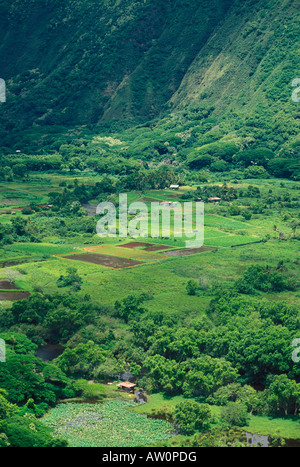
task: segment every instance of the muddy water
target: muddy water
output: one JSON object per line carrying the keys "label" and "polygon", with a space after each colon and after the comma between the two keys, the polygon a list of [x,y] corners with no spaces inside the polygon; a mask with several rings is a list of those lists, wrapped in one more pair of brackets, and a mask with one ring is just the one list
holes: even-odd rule
{"label": "muddy water", "polygon": [[[259,435],[247,432],[246,431],[247,442],[250,446],[257,447],[255,446],[267,447],[271,446],[272,441],[272,437],[267,435]],[[300,447],[300,439],[293,439],[283,438],[284,442],[284,447]]]}

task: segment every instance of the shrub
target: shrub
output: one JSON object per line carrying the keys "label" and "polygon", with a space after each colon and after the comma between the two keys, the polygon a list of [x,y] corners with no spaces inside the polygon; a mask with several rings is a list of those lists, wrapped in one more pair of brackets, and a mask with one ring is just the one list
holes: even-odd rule
{"label": "shrub", "polygon": [[224,407],[222,407],[220,417],[223,424],[231,427],[236,426],[242,427],[248,425],[248,417],[246,405],[240,402],[230,402]]}

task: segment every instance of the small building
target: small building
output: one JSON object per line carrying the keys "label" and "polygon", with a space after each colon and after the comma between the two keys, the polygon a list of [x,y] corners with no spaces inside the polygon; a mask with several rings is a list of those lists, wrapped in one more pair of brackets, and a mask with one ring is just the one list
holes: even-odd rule
{"label": "small building", "polygon": [[207,200],[210,202],[220,202],[221,200],[221,198],[217,197],[212,197]]}
{"label": "small building", "polygon": [[135,387],[136,387],[136,384],[126,381],[117,385],[119,389],[123,390],[127,392],[133,392]]}
{"label": "small building", "polygon": [[177,190],[179,187],[179,185],[174,185],[176,184],[172,185],[174,184],[170,185],[170,189],[175,190]]}

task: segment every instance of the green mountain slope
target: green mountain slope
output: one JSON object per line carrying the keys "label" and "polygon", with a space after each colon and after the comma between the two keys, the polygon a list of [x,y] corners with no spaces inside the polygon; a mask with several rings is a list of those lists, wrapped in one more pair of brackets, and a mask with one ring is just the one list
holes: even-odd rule
{"label": "green mountain slope", "polygon": [[[114,2],[102,0],[17,0],[13,2],[0,0],[0,77],[7,81],[7,102],[0,105],[0,137],[3,150],[15,149],[20,145],[31,152],[33,139],[37,151],[50,134],[64,133],[64,128],[84,128],[95,133],[134,126],[154,119],[169,118],[178,126],[197,119],[211,118],[211,126],[220,129],[220,135],[230,141],[236,137],[236,133],[250,144],[266,146],[275,151],[291,151],[293,157],[298,154],[290,146],[296,144],[299,131],[299,103],[292,100],[292,81],[300,76],[299,43],[299,5],[297,0],[194,0],[145,0],[141,1],[121,0]],[[209,137],[197,142],[199,146],[216,140]]]}
{"label": "green mountain slope", "polygon": [[231,1],[221,0],[188,2],[165,0],[153,0],[137,1],[121,0],[117,2],[93,0],[46,0],[40,1],[21,0],[14,2],[2,1],[0,10],[2,38],[0,49],[0,76],[8,81],[8,114],[18,121],[19,115],[39,124],[72,124],[93,123],[103,118],[108,119],[153,116],[158,114],[166,102],[176,90],[193,59],[209,37],[214,27],[226,12]]}
{"label": "green mountain slope", "polygon": [[234,126],[245,125],[256,129],[259,136],[259,128],[264,130],[263,140],[269,138],[268,130],[277,128],[278,140],[273,142],[275,147],[286,138],[295,136],[298,132],[299,105],[292,100],[293,80],[300,76],[300,56],[299,3],[295,1],[272,0],[255,2],[251,1],[235,2],[223,22],[201,50],[185,75],[178,90],[171,98],[170,105],[177,110],[196,105],[214,106],[214,115],[220,119],[234,122]]}

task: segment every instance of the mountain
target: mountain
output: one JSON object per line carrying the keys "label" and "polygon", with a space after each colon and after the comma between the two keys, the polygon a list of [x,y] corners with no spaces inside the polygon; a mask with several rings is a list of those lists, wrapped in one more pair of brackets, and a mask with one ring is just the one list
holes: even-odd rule
{"label": "mountain", "polygon": [[2,147],[13,147],[18,134],[18,141],[25,141],[24,131],[37,131],[48,128],[50,132],[63,127],[113,128],[113,122],[120,122],[118,128],[131,126],[151,120],[194,109],[211,113],[218,124],[228,125],[228,132],[246,125],[257,131],[258,138],[262,129],[270,136],[277,126],[278,139],[276,147],[297,136],[299,129],[299,106],[291,99],[293,79],[300,77],[299,54],[299,4],[297,0],[196,0],[120,0],[115,2],[94,0],[0,0],[0,75],[7,83],[7,102],[0,105],[0,115]]}

